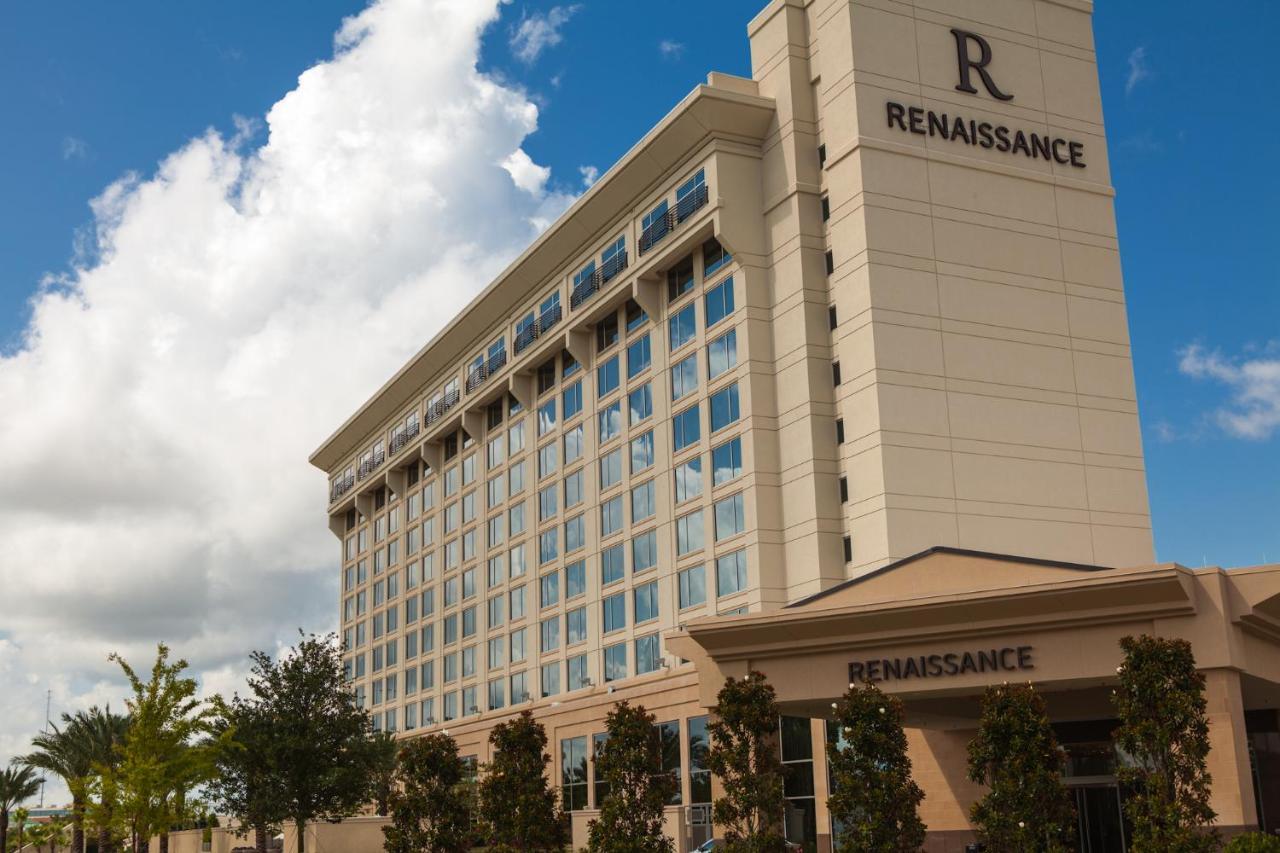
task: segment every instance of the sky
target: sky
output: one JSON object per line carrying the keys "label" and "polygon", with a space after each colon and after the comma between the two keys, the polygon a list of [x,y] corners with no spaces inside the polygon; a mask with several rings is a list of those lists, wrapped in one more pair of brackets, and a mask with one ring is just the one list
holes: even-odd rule
{"label": "sky", "polygon": [[[46,690],[56,713],[122,697],[108,651],[144,662],[160,637],[189,659],[209,691],[234,688],[251,646],[276,651],[302,628],[325,632],[336,621],[336,544],[323,525],[324,477],[306,464],[308,452],[711,69],[750,76],[745,25],[760,3],[718,0],[633,4],[418,0],[311,0],[95,3],[47,0],[10,7],[0,25],[0,431],[0,762],[21,751],[43,721]],[[1280,141],[1270,38],[1280,26],[1280,7],[1265,0],[1243,0],[1226,16],[1181,0],[1160,4],[1099,2],[1095,24],[1158,557],[1194,566],[1280,561],[1280,240],[1276,239]]]}

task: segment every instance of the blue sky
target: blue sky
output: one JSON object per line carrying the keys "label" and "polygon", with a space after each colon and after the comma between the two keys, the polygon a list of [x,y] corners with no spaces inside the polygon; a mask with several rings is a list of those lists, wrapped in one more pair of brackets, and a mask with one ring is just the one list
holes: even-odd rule
{"label": "blue sky", "polygon": [[[1280,560],[1280,449],[1275,429],[1249,439],[1231,431],[1221,412],[1239,411],[1233,394],[1253,393],[1252,407],[1276,406],[1277,381],[1266,381],[1267,369],[1280,369],[1280,247],[1274,201],[1280,194],[1280,128],[1275,103],[1274,33],[1280,30],[1280,6],[1253,0],[1215,17],[1191,2],[1145,3],[1099,2],[1095,21],[1158,551],[1162,559],[1230,564]],[[126,5],[46,0],[11,6],[0,24],[0,160],[6,164],[0,203],[0,340],[11,351],[27,321],[27,300],[44,274],[65,270],[80,230],[92,221],[87,202],[127,171],[150,176],[159,160],[211,125],[230,135],[236,115],[258,118],[296,83],[297,74],[331,53],[333,34],[343,17],[364,8],[351,0],[234,0],[197,4],[137,0]],[[574,6],[515,1],[484,38],[481,68],[526,91],[540,109],[538,130],[523,143],[533,161],[551,167],[551,184],[577,191],[582,167],[606,168],[711,69],[749,74],[745,24],[758,5],[750,2],[587,2]],[[515,35],[546,20],[559,23],[536,58]]]}

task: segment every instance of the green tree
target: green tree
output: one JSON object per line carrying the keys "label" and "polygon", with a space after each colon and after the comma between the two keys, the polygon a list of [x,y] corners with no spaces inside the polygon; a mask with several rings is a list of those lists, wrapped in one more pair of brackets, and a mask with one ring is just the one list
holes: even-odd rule
{"label": "green tree", "polygon": [[713,721],[709,726],[711,745],[707,754],[707,766],[721,782],[725,794],[713,802],[713,821],[725,829],[726,853],[775,853],[783,848],[784,787],[777,747],[779,713],[775,692],[762,673],[753,671],[740,680],[728,678],[718,695]]}
{"label": "green tree", "polygon": [[1237,836],[1231,839],[1225,848],[1225,853],[1280,853],[1280,836],[1270,835],[1260,832],[1254,832]]}
{"label": "green tree", "polygon": [[1121,724],[1113,736],[1117,745],[1131,760],[1131,765],[1120,768],[1118,776],[1127,793],[1123,808],[1132,824],[1131,850],[1135,853],[1193,853],[1218,849],[1216,831],[1209,828],[1216,814],[1209,804],[1210,777],[1205,763],[1209,748],[1204,675],[1197,670],[1189,641],[1146,636],[1122,638],[1124,661],[1118,672],[1120,682],[1112,699]]}
{"label": "green tree", "polygon": [[469,770],[458,754],[456,742],[445,733],[433,733],[407,741],[399,751],[395,784],[390,792],[389,809],[392,823],[383,827],[386,853],[419,853],[426,850],[435,853],[460,853],[470,848],[472,800],[467,785]]}
{"label": "green tree", "polygon": [[14,812],[15,834],[15,850],[20,851],[24,845],[30,841],[30,837],[31,827],[28,826],[30,819],[30,813],[28,809],[24,807],[19,807]]}
{"label": "green tree", "polygon": [[663,747],[654,716],[640,706],[633,706],[623,700],[606,717],[607,739],[595,755],[595,775],[607,783],[609,794],[600,807],[600,818],[590,822],[588,849],[592,853],[669,853],[673,848],[673,841],[664,834],[664,808],[678,788],[678,781],[663,770]]}
{"label": "green tree", "polygon": [[499,851],[540,851],[561,850],[568,842],[565,822],[557,801],[557,792],[549,783],[547,772],[551,759],[546,750],[547,737],[543,726],[526,710],[510,721],[495,725],[488,740],[494,749],[493,760],[487,765],[479,787],[480,819],[490,843]]}
{"label": "green tree", "polygon": [[371,751],[372,755],[373,799],[376,814],[380,816],[388,816],[391,796],[395,784],[399,747],[398,741],[394,734],[386,731],[375,733],[372,738]]}
{"label": "green tree", "polygon": [[10,812],[23,802],[35,796],[39,792],[42,780],[37,774],[35,769],[27,765],[14,764],[0,770],[0,851],[7,851]]}
{"label": "green tree", "polygon": [[298,837],[297,853],[305,853],[306,826],[319,820],[335,822],[358,813],[370,797],[373,757],[369,714],[357,704],[344,676],[340,646],[333,634],[322,637],[306,634],[291,651],[276,661],[263,652],[254,652],[248,685],[253,698],[269,722],[270,744],[266,758],[270,769],[274,794],[278,799],[276,813],[295,823]]}
{"label": "green tree", "polygon": [[190,815],[189,793],[212,774],[212,750],[206,745],[196,743],[210,732],[213,708],[196,698],[197,681],[184,675],[189,666],[185,660],[169,661],[169,647],[159,643],[156,660],[146,682],[118,653],[110,656],[122,669],[134,694],[127,702],[131,720],[129,734],[122,747],[118,775],[122,809],[129,819],[134,838],[134,850],[146,852],[152,835],[158,835],[160,853],[167,853],[169,828]]}
{"label": "green tree", "polygon": [[74,724],[85,738],[86,748],[90,753],[93,772],[86,782],[86,822],[96,829],[99,853],[113,853],[121,834],[121,818],[119,810],[119,771],[124,744],[130,725],[130,718],[126,715],[113,713],[109,706],[104,709],[95,706],[86,711],[77,712],[74,716]]}
{"label": "green tree", "polygon": [[207,786],[207,792],[223,813],[234,817],[241,828],[252,833],[255,849],[260,853],[266,853],[268,836],[283,818],[280,798],[277,794],[272,762],[273,732],[272,722],[259,703],[248,701],[237,695],[229,701],[215,699],[218,714],[213,726],[215,735],[215,775]]}
{"label": "green tree", "polygon": [[903,726],[903,706],[897,698],[888,696],[872,683],[861,686],[852,684],[836,708],[835,721],[840,733],[839,740],[827,744],[828,763],[834,789],[828,800],[829,812],[841,825],[841,833],[836,840],[836,853],[907,853],[920,850],[925,838],[925,827],[917,811],[924,794],[911,777],[912,766],[907,753],[907,741]]}
{"label": "green tree", "polygon": [[25,763],[62,779],[72,797],[72,850],[79,853],[84,850],[84,827],[87,787],[94,772],[95,751],[91,732],[85,726],[83,716],[62,715],[62,728],[56,725],[50,727],[51,731],[39,734],[32,741],[33,751],[21,759]]}
{"label": "green tree", "polygon": [[991,686],[984,694],[978,732],[968,747],[968,775],[971,780],[988,786],[988,792],[971,808],[971,817],[982,840],[994,851],[1062,851],[1073,849],[1075,821],[1074,808],[1061,777],[1066,758],[1049,723],[1045,702],[1031,685],[1004,685]]}

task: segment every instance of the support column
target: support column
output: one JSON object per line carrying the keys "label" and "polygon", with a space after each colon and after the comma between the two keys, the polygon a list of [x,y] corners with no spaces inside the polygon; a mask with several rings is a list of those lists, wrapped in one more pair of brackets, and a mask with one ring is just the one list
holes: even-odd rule
{"label": "support column", "polygon": [[1226,830],[1255,830],[1258,825],[1239,672],[1228,669],[1205,670],[1210,749],[1207,759],[1208,769],[1212,777],[1210,804],[1217,814],[1217,825]]}

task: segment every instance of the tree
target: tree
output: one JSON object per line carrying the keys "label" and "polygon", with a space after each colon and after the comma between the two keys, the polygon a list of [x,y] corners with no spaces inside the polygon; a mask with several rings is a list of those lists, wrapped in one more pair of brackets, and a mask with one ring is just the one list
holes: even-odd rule
{"label": "tree", "polygon": [[208,794],[223,812],[235,818],[242,830],[252,831],[255,849],[260,853],[266,853],[268,836],[283,818],[280,799],[276,794],[272,760],[273,732],[270,719],[258,703],[248,701],[237,695],[229,701],[215,699],[218,714],[213,726],[215,737],[215,774],[207,786]]}
{"label": "tree", "polygon": [[912,766],[908,755],[901,700],[886,695],[876,686],[868,683],[862,686],[852,684],[836,708],[836,721],[841,739],[827,744],[828,763],[834,789],[827,802],[832,817],[841,823],[841,832],[836,841],[836,853],[906,853],[919,850],[925,841],[925,827],[917,812],[924,794],[911,777]]}
{"label": "tree", "polygon": [[470,817],[471,802],[466,786],[469,770],[459,756],[456,742],[446,734],[436,733],[416,738],[404,744],[398,755],[396,782],[390,793],[389,806],[392,823],[383,827],[386,853],[418,853],[425,850],[434,853],[460,853],[469,849],[471,837]]}
{"label": "tree", "polygon": [[135,850],[147,851],[151,836],[159,834],[160,853],[167,853],[169,828],[189,815],[189,793],[212,774],[212,750],[196,741],[209,733],[213,708],[196,698],[197,681],[183,675],[189,666],[185,660],[170,662],[168,646],[159,644],[149,680],[144,682],[130,665],[116,653],[109,657],[120,666],[131,686],[134,695],[127,702],[131,718],[129,734],[123,745],[118,773],[122,808],[130,820]]}
{"label": "tree", "polygon": [[81,718],[62,714],[63,727],[51,726],[51,731],[39,734],[32,741],[33,752],[20,759],[26,764],[57,776],[63,780],[72,798],[72,851],[80,853],[84,850],[84,822],[87,786],[94,771],[95,754],[92,733],[85,728]]}
{"label": "tree", "polygon": [[378,732],[373,735],[371,748],[373,781],[373,796],[376,814],[386,817],[389,813],[390,801],[395,782],[399,749],[398,741],[394,734],[387,732]]}
{"label": "tree", "polygon": [[714,721],[708,726],[711,742],[707,757],[708,768],[721,782],[725,794],[713,802],[713,821],[725,829],[726,853],[772,853],[783,849],[784,788],[777,748],[779,713],[774,690],[761,672],[752,671],[741,680],[727,679],[717,698]]}
{"label": "tree", "polygon": [[1132,765],[1120,768],[1119,779],[1127,792],[1124,809],[1132,825],[1131,849],[1136,853],[1154,852],[1191,853],[1218,849],[1218,840],[1210,825],[1216,815],[1209,803],[1210,775],[1205,764],[1209,746],[1204,675],[1197,670],[1189,641],[1143,636],[1136,638],[1127,635],[1120,641],[1126,659],[1118,670],[1120,683],[1112,699],[1121,724],[1113,736],[1118,747],[1131,758]]}
{"label": "tree", "polygon": [[16,806],[33,797],[39,792],[42,780],[33,768],[27,765],[15,764],[0,770],[0,851],[7,851],[9,816]]}
{"label": "tree", "polygon": [[490,842],[499,851],[542,851],[561,850],[568,842],[565,822],[557,801],[557,791],[549,784],[547,772],[551,759],[546,750],[547,737],[543,726],[526,710],[510,721],[496,725],[491,731],[489,741],[494,748],[493,760],[487,765],[480,787],[480,818]]}
{"label": "tree", "polygon": [[986,785],[989,790],[970,810],[981,840],[993,850],[1042,851],[1062,851],[1073,849],[1075,824],[1074,807],[1061,778],[1066,758],[1049,723],[1045,702],[1031,685],[1002,685],[989,687],[983,697],[979,731],[968,747],[968,773],[970,780]]}
{"label": "tree", "polygon": [[119,789],[119,771],[124,744],[130,727],[130,717],[113,713],[108,705],[105,709],[95,706],[86,711],[77,712],[74,716],[74,724],[81,732],[90,755],[93,772],[86,782],[86,821],[97,829],[99,853],[112,853],[120,836]]}
{"label": "tree", "polygon": [[19,807],[14,812],[15,831],[16,839],[15,850],[20,852],[25,843],[30,840],[30,830],[27,825],[30,819],[30,813],[28,809],[24,807]]}
{"label": "tree", "polygon": [[253,652],[249,689],[270,729],[270,744],[266,758],[280,815],[296,824],[299,853],[305,853],[306,825],[320,820],[335,822],[358,813],[370,796],[372,757],[369,714],[358,705],[344,677],[340,647],[333,633],[322,637],[305,634],[291,651],[276,661],[263,652]]}
{"label": "tree", "polygon": [[604,779],[610,792],[600,807],[600,818],[590,822],[588,849],[592,853],[668,853],[673,850],[672,840],[664,834],[664,808],[678,788],[678,781],[663,770],[663,747],[654,716],[640,706],[632,706],[623,700],[606,717],[607,739],[595,755],[596,779]]}

